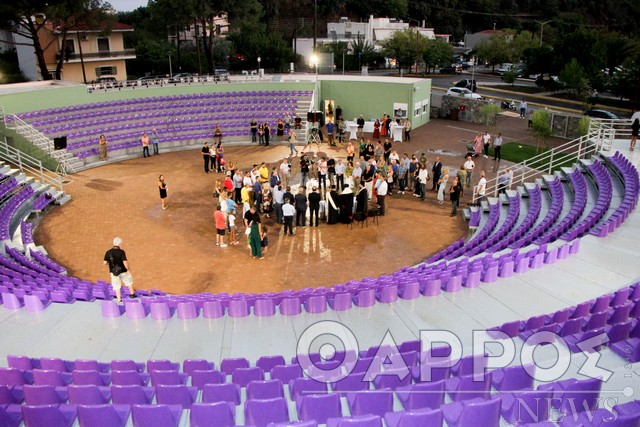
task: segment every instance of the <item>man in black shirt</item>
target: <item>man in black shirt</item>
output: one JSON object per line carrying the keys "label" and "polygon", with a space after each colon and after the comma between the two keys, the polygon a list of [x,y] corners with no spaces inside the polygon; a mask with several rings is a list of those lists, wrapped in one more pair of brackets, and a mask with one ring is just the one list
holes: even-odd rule
{"label": "man in black shirt", "polygon": [[391,152],[392,148],[392,144],[389,138],[386,138],[383,146],[384,150],[384,154],[383,154],[385,162],[385,163],[389,164],[389,159]]}
{"label": "man in black shirt", "polygon": [[437,192],[438,188],[438,180],[440,179],[442,172],[442,164],[439,157],[436,157],[432,168],[433,182],[433,186],[432,190]]}
{"label": "man in black shirt", "polygon": [[362,115],[360,115],[357,120],[356,122],[357,124],[357,139],[362,138],[363,134],[363,130],[365,123],[365,121]]}
{"label": "man in black shirt", "polygon": [[112,287],[116,295],[117,302],[121,303],[121,288],[123,284],[128,288],[131,298],[135,298],[135,292],[133,286],[133,281],[125,251],[121,249],[122,239],[116,236],[113,241],[113,247],[106,252],[104,257],[103,264],[108,265],[110,274]]}
{"label": "man in black shirt", "polygon": [[314,186],[312,189],[312,193],[310,193],[308,197],[310,213],[310,226],[314,226],[313,218],[315,214],[315,226],[318,227],[318,220],[319,212],[321,197],[317,191],[317,187]]}
{"label": "man in black shirt", "polygon": [[204,160],[204,169],[205,173],[209,173],[209,165],[210,151],[207,142],[205,142],[203,147],[202,148],[201,152]]}
{"label": "man in black shirt", "polygon": [[296,210],[296,227],[305,227],[306,225],[307,198],[306,194],[306,187],[299,187],[299,192],[295,196],[295,201],[294,205]]}

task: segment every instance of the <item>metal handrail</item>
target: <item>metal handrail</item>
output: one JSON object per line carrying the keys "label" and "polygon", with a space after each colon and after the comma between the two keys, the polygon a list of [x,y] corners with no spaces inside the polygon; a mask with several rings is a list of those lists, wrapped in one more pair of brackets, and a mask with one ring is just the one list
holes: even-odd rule
{"label": "metal handrail", "polygon": [[19,170],[26,175],[32,176],[42,184],[63,191],[63,181],[64,177],[57,173],[47,170],[43,165],[41,161],[9,145],[4,137],[0,142],[0,159],[8,162],[18,167]]}
{"label": "metal handrail", "polygon": [[[488,180],[485,186],[485,196],[497,197],[499,191],[501,187],[499,181],[502,176],[510,173],[512,176],[507,184],[507,190],[515,183],[521,186],[524,182],[540,177],[544,174],[550,174],[561,165],[566,164],[571,161],[575,162],[596,153],[603,151],[610,151],[614,140],[630,136],[630,131],[631,120],[625,119],[608,120],[591,118],[587,134],[519,163],[503,169],[495,178]],[[478,194],[478,185],[473,188],[472,202],[476,203],[482,198]]]}

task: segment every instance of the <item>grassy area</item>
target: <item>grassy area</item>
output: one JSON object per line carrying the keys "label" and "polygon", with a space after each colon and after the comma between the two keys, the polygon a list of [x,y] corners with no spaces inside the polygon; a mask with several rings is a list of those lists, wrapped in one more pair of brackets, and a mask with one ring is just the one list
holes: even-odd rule
{"label": "grassy area", "polygon": [[[501,158],[515,163],[519,163],[549,151],[549,149],[542,147],[537,148],[534,146],[525,144],[521,144],[517,142],[510,142],[502,144]],[[543,160],[545,161],[532,163],[528,166],[535,169],[541,168],[542,169],[546,169],[548,164],[548,159]],[[567,160],[556,165],[552,168],[556,170],[562,167],[570,167],[574,162],[573,158],[572,160]],[[493,149],[490,149],[490,157],[494,156]]]}

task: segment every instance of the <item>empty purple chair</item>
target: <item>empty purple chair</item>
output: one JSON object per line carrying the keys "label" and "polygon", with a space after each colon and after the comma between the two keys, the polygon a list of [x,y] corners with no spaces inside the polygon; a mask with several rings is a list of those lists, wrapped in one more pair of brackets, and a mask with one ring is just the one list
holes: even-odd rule
{"label": "empty purple chair", "polygon": [[219,384],[224,382],[223,376],[220,371],[214,370],[193,370],[191,376],[191,385],[198,388],[198,389],[202,389],[206,384]]}
{"label": "empty purple chair", "polygon": [[464,401],[442,406],[443,416],[449,427],[496,427],[500,425],[501,402],[501,398],[497,397],[490,400],[466,400]]}
{"label": "empty purple chair", "polygon": [[10,292],[2,292],[2,300],[3,306],[7,309],[15,310],[20,309],[23,305],[23,303],[17,296]]}
{"label": "empty purple chair", "polygon": [[173,313],[167,302],[152,302],[150,305],[150,313],[151,317],[155,320],[163,320],[170,319]]}
{"label": "empty purple chair", "polygon": [[203,305],[203,318],[218,318],[224,316],[224,308],[221,301],[215,300],[213,301],[205,301]]}
{"label": "empty purple chair", "polygon": [[202,402],[206,403],[223,402],[231,402],[235,405],[240,404],[240,388],[237,384],[229,383],[223,383],[221,384],[205,384],[203,387],[202,398]]}
{"label": "empty purple chair", "polygon": [[132,360],[111,360],[111,369],[115,371],[115,370],[122,371],[135,370],[139,372],[144,372],[146,365],[144,362],[135,362]]}
{"label": "empty purple chair", "polygon": [[145,386],[148,384],[150,376],[146,373],[141,373],[133,370],[125,371],[113,370],[111,376],[113,385],[136,385]]}
{"label": "empty purple chair", "polygon": [[22,370],[31,370],[40,366],[34,366],[32,359],[26,356],[7,355],[8,368],[14,368]]}
{"label": "empty purple chair", "polygon": [[147,361],[147,372],[151,372],[156,370],[161,371],[167,371],[169,370],[178,371],[181,365],[177,362],[172,362],[169,360],[163,359],[158,360],[151,360]]}
{"label": "empty purple chair", "polygon": [[132,319],[141,319],[147,317],[147,312],[145,306],[138,301],[128,301],[130,300],[124,302],[125,312],[127,318]]}
{"label": "empty purple chair", "polygon": [[111,396],[110,388],[104,387],[100,387],[93,385],[75,385],[71,384],[67,388],[69,403],[74,404],[84,404],[88,405],[99,404],[105,404],[109,403]]}
{"label": "empty purple chair", "polygon": [[159,404],[155,405],[139,404],[135,404],[131,406],[133,423],[137,427],[178,427],[182,413],[182,407],[179,405],[173,405]]}
{"label": "empty purple chair", "polygon": [[282,355],[275,355],[271,356],[262,356],[256,361],[256,366],[260,368],[265,372],[269,372],[276,366],[281,365],[285,365],[286,361]]}
{"label": "empty purple chair", "polygon": [[346,376],[338,381],[331,383],[333,392],[351,392],[364,391],[369,390],[370,386],[370,382],[364,380],[365,372],[360,372],[356,373],[352,372],[352,373]]}
{"label": "empty purple chair", "polygon": [[578,412],[589,410],[593,410],[597,407],[602,381],[597,378],[582,380],[573,379],[564,380],[538,386],[538,390],[553,392],[553,397],[552,404],[554,408],[565,414],[571,414],[574,409]]}
{"label": "empty purple chair", "polygon": [[275,314],[275,305],[273,299],[269,298],[262,299],[257,299],[254,304],[254,315],[259,316],[271,316]]}
{"label": "empty purple chair", "polygon": [[311,394],[326,393],[328,390],[327,383],[318,381],[312,378],[304,377],[306,378],[297,378],[290,382],[289,387],[290,394],[292,399],[295,400],[300,396],[310,395]]}
{"label": "empty purple chair", "polygon": [[380,288],[376,295],[378,300],[382,303],[392,303],[397,301],[399,297],[398,294],[398,289],[397,285],[385,285],[380,287]]}
{"label": "empty purple chair", "polygon": [[150,404],[155,394],[155,388],[151,387],[145,387],[138,385],[111,385],[111,394],[113,403],[118,404]]}
{"label": "empty purple chair", "polygon": [[46,385],[25,385],[23,388],[24,396],[26,404],[31,405],[42,405],[66,403],[68,396],[67,391],[65,387],[57,387]]}
{"label": "empty purple chair", "polygon": [[102,373],[107,373],[111,370],[110,364],[106,363],[99,362],[95,360],[87,359],[77,359],[73,362],[74,364],[74,370],[95,371],[104,372]]}
{"label": "empty purple chair", "polygon": [[74,370],[72,373],[72,379],[73,384],[80,385],[87,385],[106,386],[110,385],[111,381],[111,375],[106,373],[99,372],[94,370]]}
{"label": "empty purple chair", "polygon": [[257,427],[266,427],[268,424],[273,423],[289,421],[289,418],[287,402],[284,398],[276,398],[272,399],[264,399],[246,400],[244,409],[245,417],[245,424],[250,425],[254,425]]}
{"label": "empty purple chair", "polygon": [[187,374],[174,371],[151,371],[150,374],[151,379],[151,383],[153,386],[162,385],[185,385],[187,380]]}
{"label": "empty purple chair", "polygon": [[18,369],[12,368],[0,368],[0,385],[15,386],[22,386],[28,382],[25,378],[23,371]]}
{"label": "empty purple chair", "polygon": [[181,405],[185,409],[189,409],[196,399],[197,392],[198,388],[182,385],[156,385],[156,400],[158,404]]}
{"label": "empty purple chair", "polygon": [[25,295],[24,298],[25,309],[30,312],[40,312],[44,310],[49,304],[49,302],[45,303],[36,295]]}
{"label": "empty purple chair", "polygon": [[354,304],[359,307],[368,307],[374,305],[376,302],[376,294],[374,289],[361,289],[353,298]]}
{"label": "empty purple chair", "polygon": [[296,297],[292,297],[290,298],[284,298],[280,304],[280,313],[283,315],[295,315],[300,314],[302,309],[301,304],[300,298]]}
{"label": "empty purple chair", "polygon": [[292,381],[297,378],[302,378],[303,374],[301,367],[297,364],[292,365],[278,365],[271,369],[270,376],[271,379],[278,379],[284,383],[282,384],[288,384]]}
{"label": "empty purple chair", "polygon": [[308,313],[321,313],[327,311],[327,300],[325,295],[314,295],[308,297],[304,303],[305,309]]}
{"label": "empty purple chair", "polygon": [[27,426],[67,427],[70,427],[74,423],[76,416],[76,407],[73,405],[54,404],[50,405],[38,405],[34,406],[30,405],[22,405],[22,412],[24,421]]}
{"label": "empty purple chair", "polygon": [[[534,380],[533,376],[528,373],[523,365],[517,363],[517,365],[505,368],[499,368],[492,371],[491,372],[492,379],[491,379],[493,387],[502,392],[506,392],[525,389],[532,389]],[[535,370],[535,364],[526,365],[530,371]]]}
{"label": "empty purple chair", "polygon": [[184,301],[178,303],[177,308],[177,318],[187,320],[198,318],[198,309],[194,301]]}
{"label": "empty purple chair", "polygon": [[453,377],[446,381],[445,386],[450,398],[455,402],[477,398],[488,399],[490,395],[491,383],[491,374],[490,372],[480,376],[469,375],[458,377]]}
{"label": "empty purple chair", "polygon": [[279,380],[268,380],[264,381],[252,381],[247,384],[246,389],[247,395],[247,399],[269,399],[273,398],[284,397],[284,390],[282,382]]}
{"label": "empty purple chair", "polygon": [[383,392],[365,392],[347,393],[347,401],[350,409],[351,415],[377,415],[381,417],[386,413],[393,411],[393,393]]}
{"label": "empty purple chair", "polygon": [[417,282],[406,282],[400,289],[399,296],[403,299],[408,300],[417,299],[420,295],[420,284]]}
{"label": "empty purple chair", "polygon": [[221,427],[231,427],[235,426],[235,412],[234,405],[228,402],[218,402],[214,403],[195,403],[191,406],[190,415],[190,427],[207,427],[212,425],[215,421],[215,425]]}
{"label": "empty purple chair", "polygon": [[249,361],[244,358],[226,358],[222,360],[220,366],[220,370],[223,374],[227,375],[231,375],[235,369],[242,368],[249,368],[250,366]]}
{"label": "empty purple chair", "polygon": [[21,387],[12,386],[0,385],[0,405],[21,404],[24,400],[24,394]]}
{"label": "empty purple chair", "polygon": [[71,373],[65,372],[60,372],[56,370],[49,370],[35,369],[31,372],[33,372],[34,384],[39,385],[44,385],[59,386],[63,387],[68,385],[72,381],[72,377]]}
{"label": "empty purple chair", "polygon": [[101,308],[102,316],[107,318],[111,318],[120,317],[123,313],[123,308],[116,301],[112,300],[102,300],[101,303]]}
{"label": "empty purple chair", "polygon": [[341,293],[336,293],[333,297],[329,302],[330,307],[335,311],[344,311],[349,310],[352,306],[352,294],[349,292],[339,292]]}
{"label": "empty purple chair", "polygon": [[474,366],[477,372],[483,372],[487,365],[487,359],[486,355],[482,354],[473,355],[462,357],[459,362],[454,365],[451,369],[452,375],[459,376],[469,375],[474,373]]}
{"label": "empty purple chair", "polygon": [[19,427],[22,423],[23,418],[21,405],[10,404],[8,405],[0,405],[0,425],[10,427]]}
{"label": "empty purple chair", "polygon": [[337,418],[332,418],[327,420],[327,427],[382,427],[383,423],[381,417],[377,415],[364,415],[360,416]]}
{"label": "empty purple chair", "polygon": [[229,316],[234,317],[245,317],[249,315],[249,307],[247,301],[244,299],[232,299],[229,301],[228,312]]}
{"label": "empty purple chair", "polygon": [[296,400],[296,405],[299,419],[304,420],[314,420],[321,424],[325,424],[328,418],[340,417],[342,414],[340,395],[335,393],[329,394],[303,396]]}
{"label": "empty purple chair", "polygon": [[387,427],[416,427],[431,426],[438,427],[442,426],[443,420],[442,409],[432,409],[426,408],[424,409],[418,409],[410,411],[388,412],[390,413],[385,414],[384,419]]}
{"label": "empty purple chair", "polygon": [[439,380],[441,381],[420,383],[417,384],[396,388],[396,395],[406,411],[426,408],[437,409],[443,404],[445,395],[445,384],[444,380]]}
{"label": "empty purple chair", "polygon": [[41,357],[40,360],[40,369],[47,370],[55,370],[61,372],[69,372],[74,369],[73,362],[67,362],[59,358],[53,358]]}
{"label": "empty purple chair", "polygon": [[77,406],[77,416],[81,427],[87,426],[96,427],[124,427],[127,423],[131,410],[129,405],[112,405],[108,404],[92,405],[86,405],[82,404]]}
{"label": "empty purple chair", "polygon": [[251,381],[260,381],[264,380],[264,373],[261,368],[257,367],[253,367],[249,368],[239,368],[235,369],[232,373],[232,377],[231,381],[236,384],[240,385],[241,387],[245,387]]}
{"label": "empty purple chair", "polygon": [[398,369],[388,369],[376,375],[373,381],[374,387],[377,389],[386,389],[395,390],[396,388],[410,385],[412,379],[410,370],[405,368],[400,368]]}
{"label": "empty purple chair", "polygon": [[530,390],[523,390],[512,393],[501,393],[502,400],[501,409],[502,416],[510,423],[535,423],[549,420],[550,410],[550,404],[553,393],[552,391]]}
{"label": "empty purple chair", "polygon": [[215,364],[204,359],[186,359],[183,361],[182,368],[183,372],[190,376],[192,375],[193,371],[198,370],[212,370],[215,368]]}

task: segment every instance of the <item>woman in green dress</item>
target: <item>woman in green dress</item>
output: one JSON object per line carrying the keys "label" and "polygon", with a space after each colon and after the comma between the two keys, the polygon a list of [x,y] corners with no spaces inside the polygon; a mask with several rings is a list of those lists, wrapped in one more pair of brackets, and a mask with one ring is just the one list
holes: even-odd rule
{"label": "woman in green dress", "polygon": [[262,230],[261,222],[259,214],[256,212],[253,217],[250,226],[249,242],[251,247],[251,254],[253,258],[263,259],[261,246]]}

